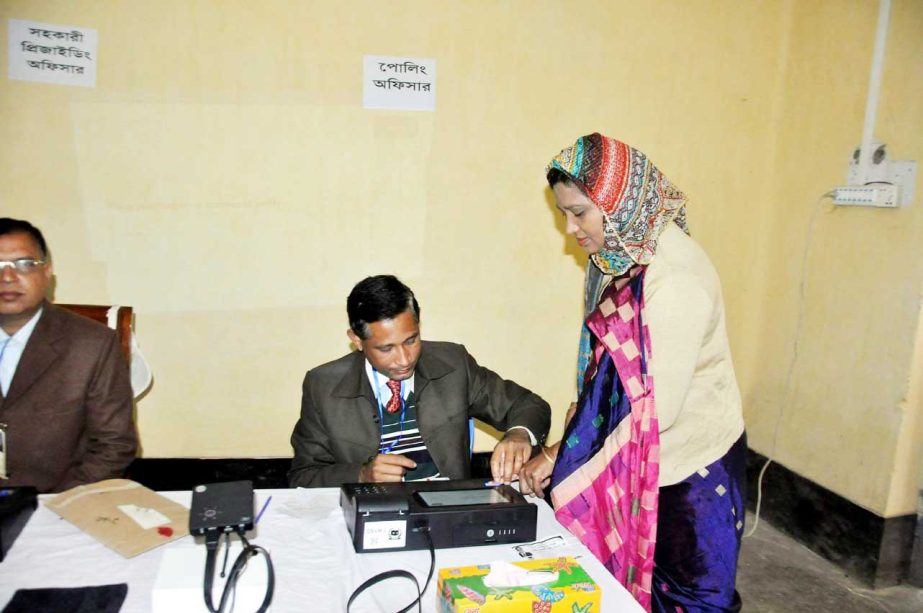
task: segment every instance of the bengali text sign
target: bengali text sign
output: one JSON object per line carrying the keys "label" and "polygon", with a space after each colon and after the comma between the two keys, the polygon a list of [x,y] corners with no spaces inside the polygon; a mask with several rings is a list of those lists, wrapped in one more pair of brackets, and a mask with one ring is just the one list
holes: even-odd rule
{"label": "bengali text sign", "polygon": [[97,59],[97,30],[67,25],[55,25],[23,20],[8,19],[8,78],[13,79],[74,86],[95,87]]}
{"label": "bengali text sign", "polygon": [[436,79],[436,61],[432,59],[365,55],[364,60],[363,91],[363,107],[368,108],[425,111],[435,111]]}

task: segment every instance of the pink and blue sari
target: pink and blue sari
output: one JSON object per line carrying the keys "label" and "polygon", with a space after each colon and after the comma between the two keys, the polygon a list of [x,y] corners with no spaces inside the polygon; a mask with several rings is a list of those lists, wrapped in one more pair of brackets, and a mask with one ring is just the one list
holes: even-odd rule
{"label": "pink and blue sari", "polygon": [[643,274],[638,274],[628,283],[612,283],[602,296],[598,306],[585,321],[592,336],[590,359],[576,412],[565,432],[551,479],[551,500],[558,520],[578,537],[647,610],[651,609],[651,594],[657,531],[659,452],[659,434],[654,404],[653,381],[646,371],[650,355],[649,336],[642,319],[643,303]]}

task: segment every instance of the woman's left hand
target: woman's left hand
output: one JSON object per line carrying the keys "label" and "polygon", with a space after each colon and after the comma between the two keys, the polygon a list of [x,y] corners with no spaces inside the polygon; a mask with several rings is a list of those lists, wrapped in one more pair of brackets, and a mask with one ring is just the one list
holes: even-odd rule
{"label": "woman's left hand", "polygon": [[532,494],[540,498],[544,497],[543,491],[549,484],[554,465],[546,456],[546,452],[553,457],[555,449],[549,448],[538,454],[523,466],[520,471],[520,491],[524,494]]}

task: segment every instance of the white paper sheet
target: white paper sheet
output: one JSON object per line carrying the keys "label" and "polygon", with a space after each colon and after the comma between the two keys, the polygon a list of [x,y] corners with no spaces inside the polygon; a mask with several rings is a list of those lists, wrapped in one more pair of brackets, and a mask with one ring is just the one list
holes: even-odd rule
{"label": "white paper sheet", "polygon": [[436,60],[430,59],[388,56],[366,55],[363,60],[364,71],[363,78],[363,107],[368,108],[425,111],[434,111],[436,96]]}
{"label": "white paper sheet", "polygon": [[131,504],[119,505],[116,507],[133,520],[143,529],[147,530],[171,523],[171,519],[154,509],[141,507]]}
{"label": "white paper sheet", "polygon": [[96,30],[77,26],[49,24],[24,20],[8,19],[8,77],[13,79],[74,86],[95,87],[96,83],[98,38]]}

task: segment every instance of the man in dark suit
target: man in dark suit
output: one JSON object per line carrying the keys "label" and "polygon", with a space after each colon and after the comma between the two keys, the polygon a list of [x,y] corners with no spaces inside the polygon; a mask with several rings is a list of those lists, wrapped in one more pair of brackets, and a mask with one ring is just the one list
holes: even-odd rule
{"label": "man in dark suit", "polygon": [[128,367],[114,332],[102,325],[52,305],[44,299],[53,274],[42,232],[26,221],[0,217],[0,427],[4,452],[0,458],[0,486],[32,485],[42,492],[57,492],[82,484],[120,476],[136,454],[137,437],[132,415],[132,397]]}
{"label": "man in dark suit", "polygon": [[534,447],[543,442],[550,424],[550,408],[546,402],[528,390],[479,365],[463,346],[451,343],[421,341],[419,329],[419,306],[411,290],[391,275],[368,277],[355,286],[346,302],[350,328],[346,333],[358,351],[309,371],[304,379],[301,415],[291,437],[295,457],[288,475],[291,486],[337,486],[346,482],[379,482],[447,478],[458,479],[470,476],[468,418],[477,418],[505,433],[492,454],[491,469],[495,481],[508,482],[517,477],[520,467],[531,457]]}

